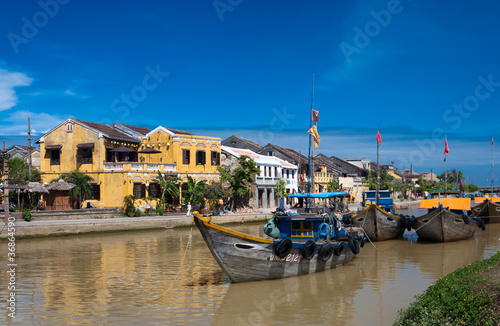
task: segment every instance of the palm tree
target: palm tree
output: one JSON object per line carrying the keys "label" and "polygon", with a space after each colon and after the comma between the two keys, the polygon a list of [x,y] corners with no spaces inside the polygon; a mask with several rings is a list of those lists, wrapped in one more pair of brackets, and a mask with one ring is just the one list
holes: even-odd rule
{"label": "palm tree", "polygon": [[173,177],[165,178],[158,170],[158,175],[156,178],[160,186],[161,190],[161,195],[160,202],[162,207],[164,208],[165,206],[165,195],[168,194],[173,198],[179,196],[179,191],[178,182],[182,180],[181,179],[177,177]]}
{"label": "palm tree", "polygon": [[89,183],[95,180],[91,177],[83,174],[75,170],[75,171],[71,172],[68,178],[68,181],[76,186],[69,191],[70,197],[78,202],[78,207],[81,208],[82,201],[87,199],[91,197],[92,193],[92,187]]}
{"label": "palm tree", "polygon": [[204,195],[206,183],[206,181],[197,182],[190,176],[188,176],[187,189],[183,191],[185,203],[191,203],[194,210],[200,210],[204,207],[205,201]]}

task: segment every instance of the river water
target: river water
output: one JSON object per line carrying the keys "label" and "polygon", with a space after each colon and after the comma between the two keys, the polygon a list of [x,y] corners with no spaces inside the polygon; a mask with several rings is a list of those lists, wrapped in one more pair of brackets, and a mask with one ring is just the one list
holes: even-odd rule
{"label": "river water", "polygon": [[[421,243],[405,239],[366,244],[350,263],[337,269],[311,275],[286,279],[236,284],[228,283],[206,246],[198,230],[187,228],[16,240],[16,319],[7,317],[7,293],[8,273],[0,273],[0,296],[4,305],[0,320],[0,325],[254,325],[391,325],[399,310],[406,307],[433,282],[459,267],[490,256],[500,249],[500,224],[489,224],[484,231],[478,230],[472,239],[450,243]],[[262,236],[260,224],[230,226],[236,230]],[[3,269],[7,270],[6,254],[1,256]],[[2,252],[7,253],[7,242],[1,242]]]}

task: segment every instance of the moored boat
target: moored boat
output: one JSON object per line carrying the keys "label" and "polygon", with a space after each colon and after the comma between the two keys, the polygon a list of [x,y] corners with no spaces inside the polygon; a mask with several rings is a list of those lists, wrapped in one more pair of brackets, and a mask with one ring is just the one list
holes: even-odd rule
{"label": "moored boat", "polygon": [[420,239],[437,242],[448,242],[466,239],[472,237],[479,226],[484,229],[484,225],[480,220],[473,217],[468,217],[467,212],[470,212],[470,199],[466,198],[443,198],[439,199],[432,199],[422,200],[419,209],[429,209],[428,214],[415,218],[414,227],[419,238]]}
{"label": "moored boat", "polygon": [[[340,223],[332,224],[328,222],[335,218],[331,215],[308,217],[289,216],[285,215],[279,216],[274,215],[271,221],[281,226],[284,232],[278,231],[277,239],[271,239],[253,236],[235,231],[212,223],[210,218],[201,217],[198,212],[193,212],[193,218],[215,260],[232,282],[244,282],[283,278],[304,275],[332,269],[345,264],[352,260],[353,256],[359,252],[362,241],[362,236],[360,230],[353,229],[348,232]],[[323,221],[318,224],[319,220]]]}
{"label": "moored boat", "polygon": [[369,207],[360,213],[352,217],[352,225],[362,228],[368,238],[372,241],[380,241],[396,239],[402,237],[403,234],[406,227],[408,227],[406,218],[394,215],[388,212],[376,205],[370,205]]}
{"label": "moored boat", "polygon": [[489,198],[483,197],[476,197],[474,200],[477,205],[471,208],[471,215],[477,217],[481,218],[485,223],[500,223],[500,197]]}

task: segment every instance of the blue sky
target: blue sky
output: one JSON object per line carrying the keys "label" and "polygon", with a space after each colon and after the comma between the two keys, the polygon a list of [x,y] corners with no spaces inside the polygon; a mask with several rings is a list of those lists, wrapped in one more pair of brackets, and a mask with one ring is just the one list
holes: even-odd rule
{"label": "blue sky", "polygon": [[[500,28],[500,3],[493,1],[460,1],[441,3],[420,0],[380,1],[253,1],[238,0],[194,1],[111,1],[42,0],[4,3],[0,13],[0,135],[9,144],[26,144],[27,116],[31,117],[33,133],[37,137],[68,117],[104,123],[118,122],[151,127],[161,125],[224,138],[236,133],[265,145],[269,142],[307,152],[312,77],[315,73],[314,107],[321,112],[318,127],[321,138],[319,152],[340,157],[367,157],[376,161],[376,127],[379,120],[382,138],[381,163],[394,163],[401,169],[411,166],[418,171],[444,172],[444,128],[449,142],[448,168],[463,170],[471,183],[491,185],[491,137],[500,140],[497,114],[500,103],[500,50],[497,39]],[[500,151],[494,150],[494,160],[500,162]]]}

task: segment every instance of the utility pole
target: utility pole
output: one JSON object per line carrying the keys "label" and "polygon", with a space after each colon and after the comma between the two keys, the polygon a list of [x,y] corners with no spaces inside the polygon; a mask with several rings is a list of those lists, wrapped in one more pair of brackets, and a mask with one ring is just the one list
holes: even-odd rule
{"label": "utility pole", "polygon": [[28,155],[29,173],[29,179],[31,182],[32,174],[32,157],[31,138],[31,132],[30,123],[30,119],[28,116]]}
{"label": "utility pole", "polygon": [[8,174],[7,165],[7,164],[6,141],[4,139],[3,141],[3,152],[1,153],[3,161],[3,168],[4,184],[3,195],[4,201],[5,221],[5,225],[8,226],[9,214],[9,203],[8,182],[8,177],[7,172]]}

